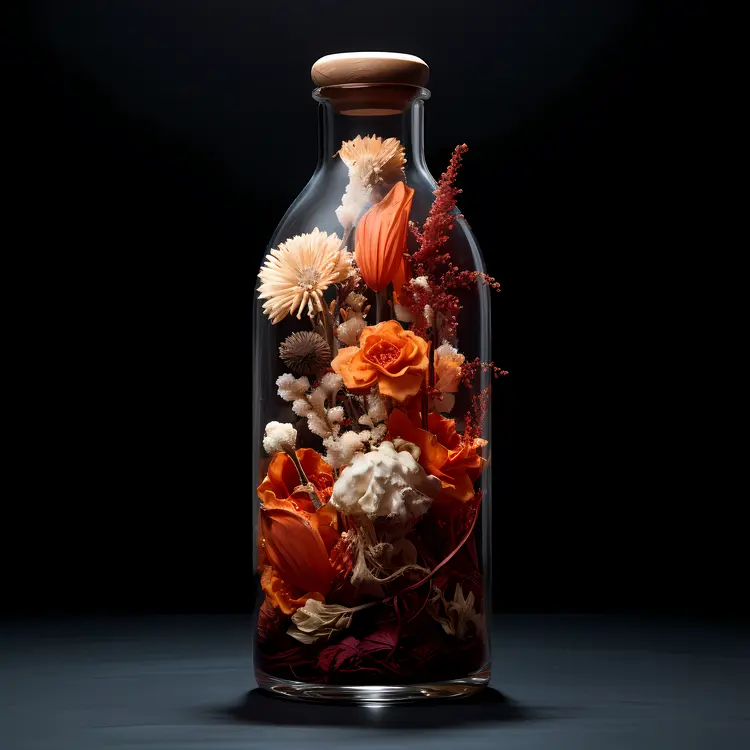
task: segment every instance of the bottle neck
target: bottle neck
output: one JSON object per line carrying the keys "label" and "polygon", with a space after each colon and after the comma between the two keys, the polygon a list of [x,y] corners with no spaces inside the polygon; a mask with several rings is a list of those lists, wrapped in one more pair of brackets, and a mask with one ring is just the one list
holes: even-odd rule
{"label": "bottle neck", "polygon": [[431,95],[427,89],[411,86],[398,88],[396,95],[391,89],[369,86],[356,88],[356,100],[351,95],[351,89],[346,97],[341,96],[345,92],[343,87],[328,87],[316,90],[313,95],[319,103],[319,136],[318,171],[330,163],[343,143],[359,136],[378,136],[384,139],[397,138],[405,149],[407,171],[411,169],[426,170],[424,151],[424,102]]}

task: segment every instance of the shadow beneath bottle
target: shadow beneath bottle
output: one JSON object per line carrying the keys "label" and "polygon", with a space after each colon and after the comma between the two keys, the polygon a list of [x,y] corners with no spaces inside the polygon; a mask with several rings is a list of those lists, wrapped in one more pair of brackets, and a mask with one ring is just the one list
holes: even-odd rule
{"label": "shadow beneath bottle", "polygon": [[297,726],[363,726],[388,729],[421,729],[483,722],[502,723],[532,721],[544,718],[540,712],[518,704],[492,688],[487,688],[476,695],[467,698],[442,700],[438,699],[407,704],[384,706],[355,706],[329,702],[316,702],[292,701],[258,689],[251,690],[237,704],[214,713],[215,718],[253,724]]}

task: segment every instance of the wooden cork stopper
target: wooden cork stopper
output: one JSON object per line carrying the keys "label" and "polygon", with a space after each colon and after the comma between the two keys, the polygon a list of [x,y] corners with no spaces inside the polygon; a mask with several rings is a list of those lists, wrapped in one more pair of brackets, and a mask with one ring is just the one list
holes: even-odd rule
{"label": "wooden cork stopper", "polygon": [[425,86],[429,77],[429,66],[421,59],[410,54],[382,52],[352,52],[333,54],[322,57],[313,64],[311,73],[313,82],[319,87],[358,84],[404,84],[421,87]]}

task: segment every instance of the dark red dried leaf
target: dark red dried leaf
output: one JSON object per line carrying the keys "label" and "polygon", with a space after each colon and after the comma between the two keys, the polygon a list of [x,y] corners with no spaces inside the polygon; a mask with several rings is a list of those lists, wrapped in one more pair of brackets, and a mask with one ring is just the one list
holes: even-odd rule
{"label": "dark red dried leaf", "polygon": [[360,641],[359,650],[362,655],[384,650],[393,651],[398,644],[399,632],[397,627],[385,627],[367,636]]}
{"label": "dark red dried leaf", "polygon": [[321,650],[318,656],[317,666],[322,672],[327,673],[339,670],[349,662],[356,660],[359,653],[358,648],[359,644],[359,640],[353,636],[349,636],[336,643]]}

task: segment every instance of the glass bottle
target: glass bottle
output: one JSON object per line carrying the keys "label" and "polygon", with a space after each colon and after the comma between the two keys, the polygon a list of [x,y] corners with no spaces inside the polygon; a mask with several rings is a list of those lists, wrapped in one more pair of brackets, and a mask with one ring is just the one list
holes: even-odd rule
{"label": "glass bottle", "polygon": [[470,695],[485,686],[490,678],[491,460],[489,391],[493,370],[490,360],[490,285],[476,240],[455,206],[454,183],[463,148],[458,147],[439,185],[428,170],[422,151],[427,65],[417,57],[384,53],[358,53],[323,57],[312,67],[319,115],[319,158],[314,174],[278,224],[259,273],[254,314],[253,493],[256,499],[254,564],[259,584],[253,666],[259,687],[290,697],[376,702]]}

